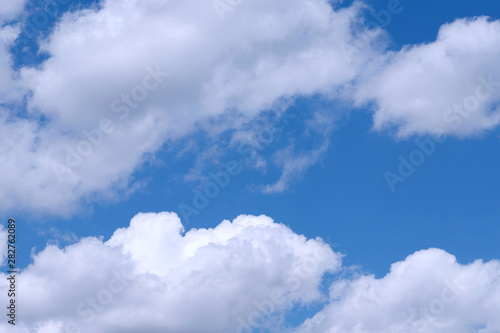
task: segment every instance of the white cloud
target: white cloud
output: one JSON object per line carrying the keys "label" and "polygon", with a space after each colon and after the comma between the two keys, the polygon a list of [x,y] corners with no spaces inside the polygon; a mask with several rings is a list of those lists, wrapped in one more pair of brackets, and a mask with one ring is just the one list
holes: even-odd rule
{"label": "white cloud", "polygon": [[13,19],[18,15],[20,14],[23,9],[26,2],[26,0],[2,0],[0,3],[0,22],[9,20]]}
{"label": "white cloud", "polygon": [[273,156],[274,163],[282,168],[282,172],[279,178],[275,183],[263,186],[263,193],[280,193],[289,188],[290,184],[297,181],[309,168],[320,160],[328,150],[330,143],[330,135],[334,127],[334,120],[332,116],[324,113],[316,112],[311,119],[306,122],[307,126],[306,134],[312,135],[315,138],[320,137],[320,142],[316,144],[314,148],[310,148],[296,154],[293,140],[289,146],[276,152]]}
{"label": "white cloud", "polygon": [[458,264],[454,256],[438,249],[430,249],[417,252],[404,260],[391,265],[391,272],[379,280],[372,276],[366,276],[335,282],[330,289],[330,303],[312,318],[308,320],[295,332],[364,333],[377,333],[381,332],[394,333],[406,332],[411,333],[494,333],[500,331],[500,320],[498,314],[500,310],[500,261],[483,262],[479,260],[467,265]]}
{"label": "white cloud", "polygon": [[[329,289],[329,297],[319,292],[325,272],[342,273],[341,256],[319,239],[307,239],[265,216],[240,216],[232,222],[226,221],[211,229],[195,229],[185,232],[179,218],[173,213],[140,214],[134,217],[127,228],[118,229],[107,242],[91,236],[64,248],[50,245],[34,256],[34,262],[20,273],[17,284],[21,315],[17,324],[19,332],[51,333],[74,332],[186,332],[250,332],[253,327],[277,332],[394,333],[497,333],[500,329],[500,261],[485,262],[478,260],[469,264],[459,264],[453,255],[437,248],[419,251],[392,265],[389,273],[381,278],[360,274],[337,274]],[[287,326],[285,315],[293,313],[294,305],[305,306],[325,304],[323,308],[297,328]],[[5,274],[0,275],[0,289],[6,288]],[[0,331],[4,332],[8,326],[2,321]],[[7,296],[2,293],[0,299],[4,304]],[[344,272],[353,272],[349,267]]]}
{"label": "white cloud", "polygon": [[319,160],[327,150],[329,145],[329,140],[325,139],[321,145],[313,150],[309,150],[305,152],[297,153],[299,154],[294,153],[294,149],[293,145],[279,151],[274,156],[275,163],[282,167],[282,173],[279,178],[275,183],[264,186],[262,191],[267,194],[274,193],[280,193],[288,189],[291,184],[304,174],[305,171]]}
{"label": "white cloud", "polygon": [[[452,23],[443,25],[435,42],[404,47],[401,51],[388,53],[383,60],[375,64],[367,76],[367,83],[362,84],[357,94],[357,102],[375,101],[376,105],[374,113],[374,129],[396,128],[398,136],[403,137],[415,134],[432,134],[438,131],[451,135],[466,136],[477,134],[496,127],[500,121],[500,20],[492,21],[485,17],[468,19],[460,19]],[[492,84],[484,84],[484,80],[496,82]]]}
{"label": "white cloud", "polygon": [[[367,52],[355,55],[348,64],[339,45],[353,42],[362,27],[359,4],[335,11],[327,0],[291,1],[250,1],[242,3],[220,20],[211,1],[124,1],[108,0],[102,2],[99,9],[86,9],[65,14],[51,35],[41,43],[41,50],[50,57],[37,68],[21,68],[19,81],[27,92],[30,124],[14,155],[10,149],[2,157],[11,159],[10,169],[1,175],[2,194],[9,198],[1,202],[1,211],[17,209],[54,214],[70,214],[83,202],[116,197],[117,189],[124,190],[133,186],[134,180],[129,177],[144,161],[145,155],[158,151],[162,144],[186,135],[198,127],[210,132],[210,121],[219,117],[217,132],[240,129],[234,118],[250,121],[258,117],[261,111],[281,107],[296,96],[320,93],[335,95],[339,86],[354,78],[373,52],[369,45],[372,39],[362,39],[358,44]],[[12,119],[12,112],[4,111],[1,132],[13,132],[27,120]],[[92,151],[71,169],[62,168],[60,164],[66,164],[69,149],[78,151],[79,143],[82,154]],[[112,121],[113,131],[101,140],[95,131],[104,117]],[[93,131],[98,144],[81,143],[86,137],[82,130]],[[142,102],[126,101],[131,93],[138,97],[148,87],[147,98]],[[157,77],[159,84],[151,77],[151,71],[168,72],[168,76]],[[42,124],[36,120],[42,116],[46,119]]]}
{"label": "white cloud", "polygon": [[66,231],[62,231],[57,228],[53,227],[45,227],[41,228],[37,231],[37,235],[46,238],[48,244],[53,244],[58,246],[62,245],[73,244],[79,240],[77,236],[72,232]]}
{"label": "white cloud", "polygon": [[15,72],[12,69],[12,58],[9,52],[10,45],[12,44],[19,34],[20,30],[18,26],[6,25],[0,28],[0,115],[6,111],[1,108],[1,104],[11,103],[22,97],[21,90],[18,83],[14,79]]}
{"label": "white cloud", "polygon": [[[18,74],[12,71],[8,45],[18,33],[13,27],[4,27],[0,34],[4,63],[0,63],[0,98],[4,103],[22,100],[22,91],[28,99],[28,119],[15,118],[17,105],[0,110],[0,132],[3,137],[0,159],[9,160],[8,169],[0,175],[0,211],[18,210],[59,215],[71,215],[83,204],[120,198],[142,184],[131,176],[147,159],[164,145],[201,129],[214,137],[226,131],[245,133],[249,124],[270,108],[279,114],[297,96],[345,97],[352,90],[358,106],[375,101],[374,121],[376,130],[395,126],[400,137],[433,132],[439,129],[448,134],[471,135],[496,127],[500,116],[496,102],[500,99],[500,91],[496,85],[482,86],[478,76],[500,82],[499,47],[500,23],[483,18],[458,20],[441,28],[437,41],[427,44],[409,46],[400,51],[381,56],[385,41],[379,38],[384,32],[363,33],[362,7],[359,3],[337,10],[326,0],[292,1],[245,1],[226,13],[222,22],[210,1],[185,1],[180,4],[167,1],[125,1],[107,0],[97,9],[85,9],[65,14],[51,35],[41,42],[41,48],[50,57],[38,67],[22,68]],[[304,152],[282,150],[274,162],[283,168],[281,179],[265,188],[266,192],[281,192],[327,151],[328,143]],[[347,59],[342,48],[354,44],[359,51]],[[453,109],[454,103],[465,103],[464,110],[457,114]],[[255,165],[265,167],[263,156],[256,156]],[[139,102],[128,100],[134,94],[139,100],[143,92],[148,97]],[[198,170],[191,170],[189,176],[202,178]],[[345,89],[347,84],[355,82],[351,90]],[[476,101],[477,107],[467,111]]]}
{"label": "white cloud", "polygon": [[[51,244],[34,256],[34,263],[23,270],[18,279],[18,301],[20,305],[18,326],[30,332],[58,333],[77,331],[70,327],[79,327],[82,332],[226,332],[236,332],[239,325],[250,325],[270,308],[269,318],[275,319],[296,304],[309,304],[322,298],[319,290],[322,274],[339,270],[341,257],[319,239],[308,239],[294,233],[284,225],[276,223],[266,216],[240,216],[232,222],[224,221],[213,229],[193,229],[185,233],[178,217],[172,213],[135,215],[128,228],[118,229],[108,241],[97,238],[86,238],[62,249]],[[6,287],[5,275],[1,273],[0,290]],[[5,330],[7,326],[4,320],[0,325],[0,331]],[[6,297],[3,293],[0,297],[5,304]]]}

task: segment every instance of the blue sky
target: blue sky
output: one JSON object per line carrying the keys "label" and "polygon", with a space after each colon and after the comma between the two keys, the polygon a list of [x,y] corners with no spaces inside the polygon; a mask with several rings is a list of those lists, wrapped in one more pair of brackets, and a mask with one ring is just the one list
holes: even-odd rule
{"label": "blue sky", "polygon": [[[74,0],[69,6],[60,4],[57,18],[42,25],[37,38],[29,40],[28,48],[21,47],[19,37],[8,43],[14,87],[21,87],[1,102],[3,114],[36,124],[40,147],[74,145],[83,137],[79,133],[74,142],[53,139],[52,123],[64,138],[95,125],[108,111],[99,107],[110,103],[118,91],[128,91],[144,76],[143,67],[152,66],[151,59],[165,59],[172,75],[166,78],[166,91],[154,91],[136,110],[153,113],[162,106],[195,117],[202,105],[223,105],[220,111],[210,109],[191,128],[183,117],[170,128],[166,124],[178,118],[157,118],[149,123],[142,113],[132,113],[123,133],[131,139],[107,150],[98,146],[86,161],[79,183],[59,190],[58,203],[33,204],[29,189],[11,194],[14,204],[2,206],[0,218],[14,217],[18,223],[19,267],[27,268],[48,243],[63,247],[80,242],[81,238],[102,236],[105,242],[120,228],[128,228],[131,219],[139,213],[177,212],[186,230],[213,229],[223,220],[233,220],[242,214],[265,215],[289,227],[296,234],[325,240],[335,253],[343,254],[344,275],[354,266],[361,274],[381,279],[389,273],[391,265],[399,261],[411,266],[410,254],[435,247],[455,256],[460,270],[479,258],[487,262],[500,258],[499,191],[500,148],[498,122],[487,117],[498,113],[498,92],[480,107],[482,117],[466,117],[458,130],[430,119],[446,105],[463,101],[477,84],[476,77],[497,76],[499,55],[495,40],[500,34],[494,24],[500,25],[500,4],[492,1],[400,1],[401,11],[382,24],[382,35],[373,37],[338,76],[344,81],[321,81],[321,70],[308,76],[311,85],[302,87],[300,74],[276,81],[274,76],[263,80],[243,75],[237,80],[226,76],[225,66],[241,66],[232,73],[244,73],[260,55],[242,52],[260,52],[260,36],[253,45],[250,27],[234,45],[221,46],[231,28],[233,14],[247,20],[244,0],[223,21],[209,24],[228,24],[210,43],[200,37],[193,42],[193,54],[179,56],[161,47],[160,32],[149,35],[138,18],[126,16],[116,0],[103,3]],[[77,44],[80,18],[106,12],[134,23],[125,38],[144,32],[144,40],[138,39],[136,48],[122,54],[84,37]],[[226,170],[231,161],[239,161],[242,170],[219,193],[187,220],[181,211],[181,204],[193,206],[193,190],[206,188],[211,174]],[[288,324],[319,333],[332,325],[328,320],[302,324],[303,320],[321,310],[332,318],[344,308],[323,299],[304,312],[285,312]],[[393,188],[386,182],[386,172],[397,174],[401,156],[407,161],[425,139],[434,147],[410,176]],[[136,68],[125,67],[122,81],[106,95],[84,95],[95,85],[111,83],[113,71],[101,75],[96,64],[111,68],[114,63],[132,63],[148,58]],[[269,54],[291,61],[294,51],[305,45],[293,38],[277,37],[263,46],[262,57]],[[237,137],[253,140],[268,129],[274,137],[247,159],[237,151]],[[220,70],[221,81],[201,75],[214,47],[221,57],[235,56]],[[25,8],[4,22],[3,28],[17,25],[22,31],[41,9],[34,3],[27,3]],[[442,39],[442,45],[463,38],[463,43],[446,49],[443,63],[434,47],[441,26],[450,24]],[[377,19],[365,9],[351,38],[362,41],[367,23]],[[180,23],[188,11],[179,10],[178,22],[169,13],[167,22],[179,23],[179,48],[185,47],[181,38],[191,38],[190,31]],[[497,323],[486,315],[483,321],[454,326],[455,332],[468,325],[485,325],[485,332],[500,332]],[[123,160],[124,169],[114,168],[111,154],[128,151],[130,145],[135,161]],[[296,158],[283,188],[266,192],[266,185],[275,184],[286,175],[286,162]],[[202,100],[199,90],[181,90],[200,79],[213,94]],[[363,2],[380,15],[392,1]],[[431,133],[437,126],[445,129],[446,141],[438,144]],[[356,8],[358,2],[347,1],[332,6],[336,10]],[[330,39],[318,37],[318,48],[328,54]],[[324,31],[315,31],[306,24],[304,35],[323,36]],[[151,135],[135,134],[142,121]],[[430,102],[414,113],[414,105],[428,97]],[[94,55],[87,66],[77,52]],[[83,82],[54,88],[65,79]],[[192,60],[193,72],[178,74]],[[453,65],[458,76],[445,73],[449,63]],[[404,76],[416,67],[422,77]],[[320,67],[327,57],[310,60]],[[126,185],[98,182],[118,179]],[[81,96],[83,104],[67,109]],[[474,21],[476,16],[490,16],[490,20]],[[293,87],[279,90],[280,81]],[[469,36],[477,36],[478,46],[469,40]],[[36,193],[46,185],[33,184]],[[63,68],[72,65],[67,79]],[[237,43],[248,37],[248,47]],[[149,7],[140,12],[147,18]],[[117,170],[102,175],[100,170]],[[40,44],[45,51],[37,54]],[[174,65],[184,57],[179,68]],[[103,28],[105,35],[113,29]]]}

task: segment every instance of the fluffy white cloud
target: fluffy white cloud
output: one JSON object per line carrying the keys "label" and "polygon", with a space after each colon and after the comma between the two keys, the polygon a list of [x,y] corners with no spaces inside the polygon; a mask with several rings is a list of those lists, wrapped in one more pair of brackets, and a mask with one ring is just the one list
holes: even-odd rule
{"label": "fluffy white cloud", "polygon": [[[209,124],[218,119],[216,132],[241,130],[241,125],[254,119],[264,110],[280,110],[298,95],[329,94],[336,96],[335,92],[340,86],[353,79],[373,53],[370,43],[378,36],[377,32],[356,42],[365,52],[355,55],[348,61],[339,45],[353,42],[362,26],[359,3],[336,11],[328,0],[288,1],[246,1],[224,13],[224,20],[220,19],[212,1],[131,1],[106,0],[96,9],[85,9],[65,14],[50,36],[41,42],[41,50],[50,57],[39,66],[21,68],[17,82],[27,91],[29,123],[14,154],[11,147],[1,157],[10,159],[9,171],[0,175],[3,196],[9,197],[0,204],[2,210],[18,209],[57,214],[69,214],[83,200],[114,196],[116,189],[126,190],[134,186],[130,176],[144,161],[146,155],[156,152],[164,143],[184,136],[199,127],[211,132]],[[1,132],[14,132],[28,120],[13,118],[13,111],[4,111]]]}
{"label": "fluffy white cloud", "polygon": [[[481,18],[460,20],[442,27],[435,42],[405,47],[400,51],[383,55],[384,41],[381,30],[363,33],[362,5],[358,3],[339,10],[327,0],[245,1],[225,12],[221,21],[212,1],[131,1],[106,0],[99,8],[85,9],[65,14],[47,39],[41,41],[41,50],[49,56],[39,67],[23,67],[17,74],[12,71],[8,46],[19,32],[7,25],[0,32],[0,75],[0,100],[5,104],[28,99],[28,115],[22,119],[16,117],[20,104],[0,109],[1,160],[9,161],[6,172],[0,173],[0,211],[20,210],[62,215],[72,214],[83,203],[104,199],[115,199],[131,192],[142,184],[131,176],[147,159],[164,145],[201,129],[213,137],[231,130],[234,142],[245,135],[248,125],[268,109],[280,114],[297,96],[353,97],[359,106],[375,101],[374,121],[376,129],[396,128],[400,137],[441,131],[448,134],[470,135],[496,127],[499,121],[498,104],[500,97],[499,38],[500,22]],[[282,150],[273,156],[275,164],[283,169],[282,177],[264,189],[265,193],[285,191],[290,182],[322,157],[328,146],[327,128],[319,137],[326,137],[321,144],[308,151]],[[347,45],[354,45],[358,51],[346,58]],[[263,167],[267,164],[260,155],[256,165]],[[344,89],[348,83],[355,83],[350,89]],[[189,176],[200,174],[194,169]]]}
{"label": "fluffy white cloud", "polygon": [[376,106],[374,113],[374,127],[379,130],[390,128],[396,128],[398,136],[403,137],[415,134],[433,134],[437,132],[461,136],[473,135],[496,127],[500,121],[500,21],[493,21],[485,17],[469,19],[460,19],[452,23],[443,25],[435,42],[424,44],[408,46],[397,52],[391,52],[373,66],[376,70],[369,71],[367,82],[361,85],[357,94],[357,102],[375,101]]}
{"label": "fluffy white cloud", "polygon": [[[20,331],[41,333],[84,332],[228,332],[245,331],[247,326],[275,323],[285,311],[297,304],[304,305],[322,299],[319,289],[322,274],[339,270],[341,257],[319,239],[307,239],[264,216],[240,216],[232,222],[224,221],[214,229],[193,229],[185,233],[178,217],[172,213],[135,215],[128,228],[118,229],[108,241],[97,238],[86,238],[62,249],[52,245],[35,255],[33,264],[23,270],[18,279],[19,322]],[[0,289],[5,290],[6,282],[5,274],[1,274]],[[0,325],[2,333],[8,327],[4,320]],[[0,296],[4,305],[6,295]]]}
{"label": "fluffy white cloud", "polygon": [[[141,214],[134,217],[127,228],[118,229],[108,241],[90,236],[62,249],[52,244],[34,256],[34,262],[21,272],[17,282],[19,311],[18,331],[32,333],[111,332],[223,332],[250,333],[254,328],[274,332],[399,333],[495,333],[500,331],[500,261],[478,261],[468,264],[459,264],[453,255],[438,249],[422,250],[391,266],[390,272],[382,278],[360,274],[337,274],[329,290],[329,297],[319,292],[325,273],[352,272],[350,268],[341,269],[341,257],[320,239],[307,239],[265,216],[240,216],[233,221],[224,221],[213,229],[195,229],[185,232],[179,218],[173,213]],[[324,308],[295,329],[287,325],[284,315],[292,313],[294,305],[305,306],[324,302]],[[7,283],[4,274],[0,274],[0,289],[5,290]],[[8,330],[7,323],[1,322],[0,333]],[[6,294],[0,296],[4,304]]]}
{"label": "fluffy white cloud", "polygon": [[381,332],[396,333],[406,332],[411,333],[495,333],[500,331],[500,261],[483,262],[479,260],[467,265],[458,264],[454,256],[438,249],[431,249],[417,252],[404,260],[392,265],[390,273],[378,280],[373,276],[366,276],[335,282],[330,289],[330,302],[323,310],[307,321],[295,332],[364,333],[377,333]]}

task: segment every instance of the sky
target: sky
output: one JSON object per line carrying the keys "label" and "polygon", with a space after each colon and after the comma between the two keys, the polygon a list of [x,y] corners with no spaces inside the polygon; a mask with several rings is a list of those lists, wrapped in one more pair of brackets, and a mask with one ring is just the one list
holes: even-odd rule
{"label": "sky", "polygon": [[[0,289],[7,291],[7,219],[16,219],[16,264],[19,269],[16,326],[0,321],[0,332],[60,333],[65,332],[399,332],[500,332],[500,274],[499,177],[500,71],[500,4],[493,1],[421,1],[229,0],[142,1],[126,0],[88,1],[79,0],[5,1],[0,6],[0,218],[5,222],[0,229],[2,269]],[[8,304],[7,292],[1,291],[2,304]]]}

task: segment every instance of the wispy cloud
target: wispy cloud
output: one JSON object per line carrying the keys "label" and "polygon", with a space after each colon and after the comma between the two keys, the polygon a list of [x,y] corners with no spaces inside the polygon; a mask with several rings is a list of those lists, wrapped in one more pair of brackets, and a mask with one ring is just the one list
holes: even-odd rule
{"label": "wispy cloud", "polygon": [[324,112],[316,112],[306,123],[306,128],[304,136],[311,136],[320,142],[316,143],[316,147],[310,148],[304,151],[296,152],[295,146],[293,140],[291,144],[287,147],[278,151],[273,155],[272,160],[282,171],[280,178],[273,184],[263,186],[262,192],[267,194],[276,193],[280,193],[288,189],[291,183],[295,182],[302,177],[307,170],[312,166],[319,162],[328,150],[330,143],[330,137],[335,125],[333,116]]}

